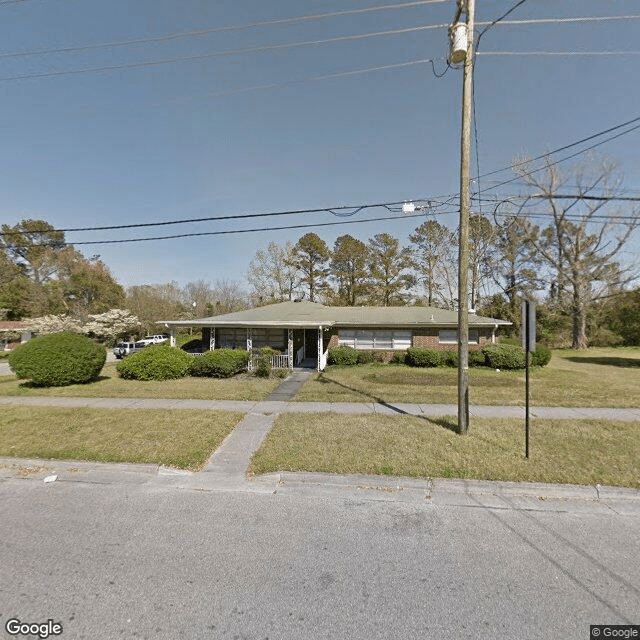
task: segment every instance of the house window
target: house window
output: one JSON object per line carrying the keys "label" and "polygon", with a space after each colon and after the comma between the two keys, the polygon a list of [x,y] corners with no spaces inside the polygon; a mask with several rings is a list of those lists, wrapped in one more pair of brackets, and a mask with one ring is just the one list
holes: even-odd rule
{"label": "house window", "polygon": [[[439,331],[438,338],[439,344],[458,344],[458,330],[447,330],[443,329]],[[469,335],[468,342],[471,344],[478,344],[479,340],[478,334],[478,330],[469,329]]]}
{"label": "house window", "polygon": [[411,345],[411,331],[401,330],[339,330],[338,335],[339,346],[348,346],[360,350],[371,350],[376,349],[393,350],[408,349]]}
{"label": "house window", "polygon": [[217,339],[216,348],[246,349],[247,341],[247,334],[246,329],[226,328],[217,328]]}
{"label": "house window", "polygon": [[253,329],[253,340],[252,344],[254,349],[269,347],[279,350],[286,350],[287,346],[286,330],[280,329]]}

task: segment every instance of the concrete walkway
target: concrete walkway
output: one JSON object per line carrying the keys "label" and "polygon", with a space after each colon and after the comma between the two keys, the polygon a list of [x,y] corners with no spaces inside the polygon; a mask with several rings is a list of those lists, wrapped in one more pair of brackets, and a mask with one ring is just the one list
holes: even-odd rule
{"label": "concrete walkway", "polygon": [[[427,417],[457,416],[457,405],[450,404],[372,403],[297,402],[282,400],[248,401],[234,400],[137,399],[133,398],[92,398],[70,397],[20,396],[0,396],[0,405],[75,407],[130,409],[191,409],[257,412],[266,414],[277,413],[306,413],[329,412],[345,414],[364,414],[411,415]],[[530,416],[534,418],[547,419],[589,419],[635,421],[640,420],[640,408],[586,407],[536,407],[530,407]],[[471,416],[493,418],[525,418],[525,408],[520,406],[505,406],[471,405],[470,410]]]}

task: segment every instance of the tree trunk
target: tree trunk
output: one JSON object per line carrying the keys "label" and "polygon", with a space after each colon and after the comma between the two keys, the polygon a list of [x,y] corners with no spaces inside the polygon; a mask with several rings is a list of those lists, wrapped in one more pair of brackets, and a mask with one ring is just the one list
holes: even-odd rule
{"label": "tree trunk", "polygon": [[572,318],[572,349],[587,349],[586,326],[586,309],[582,291],[582,286],[576,283],[573,293]]}

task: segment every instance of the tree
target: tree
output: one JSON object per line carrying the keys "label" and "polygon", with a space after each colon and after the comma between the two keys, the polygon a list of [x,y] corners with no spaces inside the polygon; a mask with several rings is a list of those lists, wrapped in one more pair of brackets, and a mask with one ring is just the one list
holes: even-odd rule
{"label": "tree", "polygon": [[369,242],[370,263],[369,267],[370,275],[370,296],[373,303],[382,306],[392,306],[404,303],[406,291],[415,285],[416,279],[409,271],[413,264],[410,248],[400,248],[399,240],[386,233],[375,235]]}
{"label": "tree", "polygon": [[411,242],[416,246],[413,251],[414,257],[414,265],[419,274],[424,286],[427,297],[426,301],[430,307],[437,303],[446,304],[445,299],[449,298],[447,288],[447,282],[449,274],[446,269],[452,258],[452,249],[455,244],[455,236],[444,226],[434,220],[428,220],[418,227],[410,237]]}
{"label": "tree", "polygon": [[531,171],[530,163],[517,163],[515,171],[533,191],[529,199],[541,200],[547,207],[551,221],[538,237],[530,236],[530,241],[547,265],[551,282],[549,295],[550,302],[566,310],[572,317],[572,347],[578,349],[587,347],[586,327],[588,310],[593,301],[631,282],[635,277],[628,267],[624,267],[617,262],[623,248],[640,221],[640,211],[637,207],[627,212],[621,217],[621,212],[613,203],[620,181],[614,164],[605,160],[599,161],[592,157],[565,174],[547,157],[543,173]]}
{"label": "tree", "polygon": [[240,282],[225,279],[223,280],[216,280],[211,287],[211,303],[207,307],[207,315],[216,315],[228,313],[247,308],[248,304],[248,300]]}
{"label": "tree", "polygon": [[182,301],[182,292],[177,283],[168,283],[160,285],[139,285],[128,287],[125,306],[131,313],[139,318],[143,331],[155,332],[157,325],[157,321],[174,319],[182,317],[188,312]]}
{"label": "tree", "polygon": [[125,296],[124,289],[115,281],[108,268],[97,256],[87,259],[79,252],[68,246],[58,254],[57,278],[48,285],[53,290],[58,289],[61,305],[65,310],[79,317],[85,317],[91,313],[101,313],[123,304]]}
{"label": "tree", "polygon": [[480,298],[480,290],[491,278],[493,265],[492,252],[494,237],[494,230],[490,221],[482,214],[471,215],[469,221],[469,264],[470,276],[469,280],[470,290],[470,308],[475,309]]}
{"label": "tree", "polygon": [[46,283],[57,273],[57,254],[65,248],[64,232],[58,231],[46,221],[26,219],[12,227],[3,223],[0,244],[10,259],[17,265],[21,265],[27,276],[39,285]]}
{"label": "tree", "polygon": [[[539,230],[528,219],[515,215],[509,215],[496,224],[494,228],[495,235],[492,249],[495,256],[492,267],[493,280],[500,290],[499,296],[505,296],[507,303],[498,317],[513,322],[517,329],[520,325],[521,318],[520,303],[524,298],[532,299],[543,284],[538,274],[541,264],[541,260],[531,241],[527,242],[526,238],[536,238]],[[497,300],[494,296],[493,303]]]}
{"label": "tree", "polygon": [[368,274],[367,266],[368,260],[368,250],[365,244],[349,235],[343,235],[336,239],[331,257],[330,267],[331,277],[337,285],[336,302],[346,306],[355,306],[365,293]]}
{"label": "tree", "polygon": [[116,340],[138,330],[140,323],[137,317],[132,315],[128,310],[114,308],[106,312],[99,314],[90,315],[88,322],[81,327],[82,333],[104,339]]}
{"label": "tree", "polygon": [[279,245],[274,242],[270,242],[266,249],[257,251],[249,267],[247,278],[251,286],[251,296],[257,301],[275,301],[280,302],[293,299],[295,289],[298,285],[299,279],[299,273],[293,262],[293,244],[288,242],[284,245]]}
{"label": "tree", "polygon": [[6,319],[13,320],[17,320],[28,314],[29,302],[31,297],[30,286],[30,281],[21,266],[14,263],[6,254],[4,249],[0,246],[0,309],[4,309]]}
{"label": "tree", "polygon": [[329,272],[327,265],[331,254],[325,242],[316,233],[307,233],[298,240],[293,249],[291,260],[289,264],[301,273],[300,283],[308,287],[310,301],[314,302],[317,296],[326,290],[326,279]]}

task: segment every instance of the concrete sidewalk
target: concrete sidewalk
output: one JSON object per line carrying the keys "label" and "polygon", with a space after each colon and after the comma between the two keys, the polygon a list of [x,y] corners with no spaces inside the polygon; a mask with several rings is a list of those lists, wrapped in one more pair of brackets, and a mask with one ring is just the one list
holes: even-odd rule
{"label": "concrete sidewalk", "polygon": [[[457,416],[457,405],[450,404],[372,403],[295,402],[284,400],[246,401],[238,400],[194,400],[170,399],[101,398],[24,396],[1,396],[0,405],[109,408],[122,409],[192,409],[242,411],[246,412],[255,411],[258,406],[261,413],[308,413],[329,412],[347,414],[364,414],[411,415],[429,417]],[[640,421],[640,408],[586,407],[536,407],[530,407],[530,417],[545,419],[591,419],[633,421]],[[472,405],[469,413],[475,417],[500,418],[524,418],[525,408],[521,406],[506,406]]]}
{"label": "concrete sidewalk", "polygon": [[[96,463],[34,460],[0,459],[0,479],[14,477],[34,476],[55,473],[64,481],[143,483],[154,481],[180,487],[216,491],[245,491],[267,493],[301,492],[319,497],[331,494],[362,496],[367,493],[372,499],[429,500],[433,503],[463,504],[484,495],[481,501],[486,507],[504,502],[505,491],[515,508],[541,508],[541,499],[596,501],[619,512],[639,513],[640,509],[640,490],[560,485],[532,485],[528,483],[511,483],[357,476],[345,477],[327,474],[279,473],[248,479],[246,473],[253,454],[260,446],[280,413],[312,413],[408,415],[427,417],[456,416],[458,406],[445,404],[293,402],[289,400],[303,381],[304,375],[293,384],[263,401],[236,401],[204,400],[11,396],[0,397],[0,406],[85,407],[104,409],[164,409],[178,411],[186,409],[240,411],[247,414],[213,454],[201,472],[193,473],[151,465],[108,465]],[[564,407],[532,407],[531,417],[558,419],[594,419],[632,421],[640,420],[640,408],[635,409]],[[524,419],[524,407],[475,405],[469,409],[473,417]]]}

